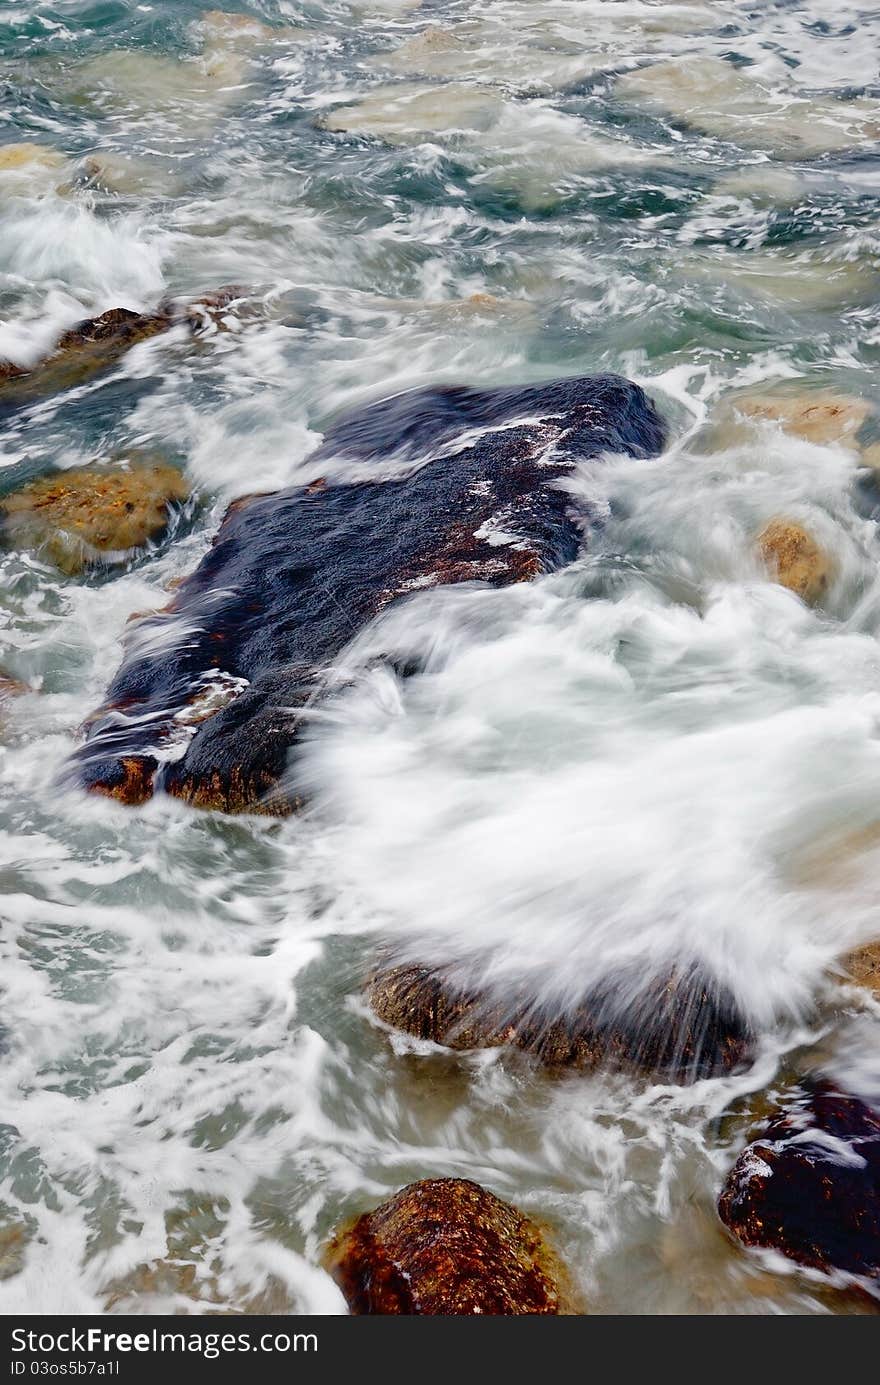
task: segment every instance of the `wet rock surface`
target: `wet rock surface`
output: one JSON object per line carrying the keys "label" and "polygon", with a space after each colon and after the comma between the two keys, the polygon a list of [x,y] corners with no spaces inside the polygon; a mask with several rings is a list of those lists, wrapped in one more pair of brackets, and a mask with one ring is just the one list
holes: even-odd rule
{"label": "wet rock surface", "polygon": [[68,575],[77,575],[90,566],[120,562],[167,531],[175,506],[187,499],[190,490],[178,469],[166,464],[143,464],[117,469],[95,466],[60,472],[41,479],[4,498],[0,505],[2,539],[11,547],[35,551]]}
{"label": "wet rock surface", "polygon": [[880,1113],[855,1096],[845,1093],[822,1079],[809,1086],[769,1122],[761,1137],[743,1151],[730,1173],[719,1201],[719,1214],[729,1230],[747,1246],[775,1249],[801,1265],[828,1272],[835,1271],[864,1278],[880,1289]]}
{"label": "wet rock surface", "polygon": [[[663,423],[641,389],[618,376],[572,378],[541,386],[483,391],[452,387],[419,390],[380,401],[339,421],[311,460],[332,466],[390,461],[412,469],[391,479],[314,484],[238,501],[228,511],[209,554],[176,592],[166,613],[134,628],[127,655],[76,759],[80,783],[126,802],[142,802],[156,785],[202,808],[287,814],[298,806],[297,792],[281,784],[304,709],[323,693],[325,670],[357,632],[393,601],[431,586],[476,581],[498,587],[529,579],[572,562],[594,517],[560,485],[577,461],[610,451],[639,456],[655,455],[663,446]],[[174,719],[217,674],[238,681],[239,694],[213,717],[200,723],[182,755]],[[176,752],[165,753],[171,736]]]}
{"label": "wet rock surface", "polygon": [[770,521],[758,537],[757,544],[762,559],[775,580],[811,605],[820,601],[827,589],[832,576],[832,564],[829,557],[806,529],[794,520],[777,518]]}
{"label": "wet rock surface", "polygon": [[640,986],[629,977],[615,976],[583,998],[575,1011],[559,1018],[535,1005],[535,986],[518,996],[495,996],[464,989],[443,969],[408,964],[378,969],[368,981],[367,1000],[378,1019],[415,1037],[458,1050],[507,1046],[523,1051],[549,1069],[591,1069],[604,1065],[649,1071],[680,1083],[732,1070],[748,1061],[754,1039],[733,998],[695,973],[683,973]]}
{"label": "wet rock surface", "polygon": [[557,1273],[537,1227],[514,1208],[468,1179],[442,1178],[412,1183],[373,1211],[360,1216],[351,1229],[339,1236],[330,1252],[331,1269],[354,1315],[495,1315],[558,1314],[563,1311]]}
{"label": "wet rock surface", "polygon": [[33,366],[23,367],[9,361],[0,361],[0,418],[21,407],[80,384],[109,369],[132,347],[179,326],[196,331],[222,316],[233,302],[242,296],[241,288],[229,286],[186,304],[167,302],[161,304],[152,312],[139,312],[125,308],[115,308],[80,323],[63,333],[50,354]]}
{"label": "wet rock surface", "polygon": [[866,945],[849,954],[844,960],[844,966],[846,973],[854,983],[871,991],[880,999],[880,942]]}

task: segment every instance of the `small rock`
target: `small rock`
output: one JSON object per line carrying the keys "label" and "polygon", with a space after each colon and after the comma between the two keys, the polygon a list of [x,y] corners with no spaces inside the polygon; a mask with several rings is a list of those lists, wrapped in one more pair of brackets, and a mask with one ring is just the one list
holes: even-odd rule
{"label": "small rock", "polygon": [[112,367],[121,356],[133,346],[168,331],[175,326],[184,326],[193,332],[222,323],[230,305],[243,296],[243,290],[237,286],[227,286],[184,305],[165,300],[152,312],[142,313],[123,308],[115,308],[80,323],[64,332],[49,355],[29,368],[0,359],[0,411],[14,409],[46,396],[78,385]]}
{"label": "small rock", "polygon": [[797,595],[807,604],[814,604],[823,598],[834,570],[831,561],[812,537],[799,523],[782,518],[771,520],[758,537],[757,544],[762,559],[777,582]]}
{"label": "small rock", "polygon": [[52,169],[59,167],[65,162],[64,157],[57,151],[47,146],[31,143],[14,143],[0,146],[0,172],[15,171],[34,167]]}
{"label": "small rock", "polygon": [[19,680],[0,673],[0,703],[4,702],[11,698],[23,695],[34,690],[28,685]]}
{"label": "small rock", "polygon": [[447,1316],[553,1314],[563,1312],[558,1272],[536,1226],[518,1211],[472,1181],[442,1177],[410,1184],[376,1209],[360,1217],[349,1230],[338,1236],[330,1252],[331,1269],[354,1315],[443,1315]]}
{"label": "small rock", "polygon": [[844,970],[854,983],[871,991],[880,999],[880,942],[875,942],[853,951],[843,961]]}
{"label": "small rock", "polygon": [[[748,1060],[752,1042],[749,1027],[731,998],[692,974],[670,977],[645,984],[634,1005],[628,978],[610,979],[603,990],[585,998],[573,1014],[557,1018],[541,1013],[530,996],[519,994],[506,1001],[464,989],[441,969],[414,965],[381,968],[367,981],[367,1000],[378,1019],[408,1034],[457,1050],[510,1046],[527,1053],[549,1069],[589,1069],[609,1065],[661,1073],[670,1080],[685,1082],[735,1068]],[[615,1004],[615,995],[629,995],[627,1005]]]}
{"label": "small rock", "polygon": [[34,482],[0,502],[3,538],[14,547],[41,552],[66,574],[76,575],[92,564],[119,563],[167,530],[173,504],[183,502],[189,494],[184,477],[173,467],[162,463],[115,470],[91,467],[57,473]]}
{"label": "small rock", "polygon": [[861,1100],[821,1080],[802,1091],[769,1122],[762,1136],[743,1151],[728,1177],[718,1205],[722,1221],[745,1245],[776,1249],[797,1263],[827,1272],[838,1271],[880,1282],[880,1115]]}

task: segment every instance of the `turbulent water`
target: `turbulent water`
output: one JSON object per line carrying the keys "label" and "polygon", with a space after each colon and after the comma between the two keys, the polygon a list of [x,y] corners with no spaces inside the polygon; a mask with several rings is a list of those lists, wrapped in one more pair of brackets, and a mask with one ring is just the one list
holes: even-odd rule
{"label": "turbulent water", "polygon": [[[333,1228],[416,1177],[470,1176],[546,1223],[589,1312],[832,1313],[861,1307],[820,1280],[734,1248],[714,1212],[719,1186],[768,1095],[819,1066],[862,1093],[880,1095],[876,1006],[828,980],[840,956],[877,934],[880,797],[880,552],[870,483],[871,417],[855,448],[723,420],[730,390],[844,393],[880,406],[875,370],[880,350],[880,15],[868,3],[456,0],[229,4],[250,26],[204,17],[197,0],[10,2],[0,7],[0,356],[27,365],[83,316],[242,283],[252,305],[192,344],[177,331],[134,348],[112,373],[7,418],[0,441],[4,493],[36,476],[135,448],[183,466],[197,499],[171,541],[121,570],[71,580],[28,552],[2,552],[3,670],[37,690],[3,707],[0,1130],[0,1306],[5,1312],[345,1312],[321,1256]],[[166,603],[168,583],[195,567],[232,497],[310,478],[308,455],[339,410],[421,383],[518,384],[611,369],[639,381],[671,420],[672,444],[662,459],[585,462],[573,483],[607,521],[575,566],[524,587],[424,592],[357,637],[346,660],[367,667],[377,648],[416,655],[424,671],[406,682],[375,669],[315,718],[301,766],[314,790],[310,811],[284,823],[203,815],[165,799],[135,811],[59,788],[56,774],[117,665],[128,616]],[[762,1037],[749,1072],[680,1089],[620,1074],[546,1076],[495,1052],[458,1056],[385,1032],[358,996],[375,938],[391,938],[418,958],[466,965],[501,985],[525,976],[548,1003],[568,1004],[613,965],[658,974],[678,957],[696,959],[734,994]],[[832,582],[816,609],[767,578],[754,537],[777,514],[803,522],[832,557]],[[3,161],[3,144],[38,144],[39,158]]]}

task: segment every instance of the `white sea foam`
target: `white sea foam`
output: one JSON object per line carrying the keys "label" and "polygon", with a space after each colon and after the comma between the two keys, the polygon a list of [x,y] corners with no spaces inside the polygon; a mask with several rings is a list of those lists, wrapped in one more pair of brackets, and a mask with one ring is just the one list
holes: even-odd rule
{"label": "white sea foam", "polygon": [[[3,485],[139,447],[177,459],[196,488],[195,512],[170,543],[130,570],[70,582],[28,553],[0,553],[0,669],[39,690],[1,706],[0,1304],[5,1312],[342,1312],[321,1256],[334,1228],[415,1178],[448,1173],[472,1177],[557,1227],[557,1245],[590,1312],[828,1312],[842,1307],[827,1288],[739,1255],[718,1232],[714,1197],[759,1111],[802,1070],[820,1068],[867,1100],[878,1101],[877,1003],[825,976],[850,946],[876,935],[878,859],[877,543],[872,493],[855,487],[878,436],[874,120],[877,19],[861,5],[573,0],[310,6],[308,42],[295,3],[235,5],[270,30],[199,29],[201,7],[186,0],[85,35],[78,2],[55,6],[68,28],[0,6],[7,143],[46,145],[51,158],[0,173],[0,356],[28,365],[83,316],[242,283],[249,295],[221,329],[190,340],[182,330],[140,345],[107,374],[4,418]],[[314,446],[339,411],[426,383],[517,384],[606,369],[637,375],[670,414],[674,439],[664,459],[586,464],[574,486],[603,524],[574,569],[513,590],[417,590],[346,651],[337,699],[313,711],[302,757],[316,800],[296,821],[222,820],[160,798],[136,812],[59,787],[57,774],[118,666],[131,615],[160,608],[208,548],[230,497],[315,479]],[[729,988],[760,1030],[754,1068],[682,1089],[609,1072],[547,1081],[494,1052],[456,1057],[378,1026],[358,997],[378,939],[416,958],[454,964],[503,990],[525,979],[550,1009],[567,1007],[623,961],[647,977],[692,960]],[[816,446],[767,417],[729,431],[725,401],[779,391],[865,399],[859,434]],[[829,589],[811,610],[769,579],[755,539],[776,515],[800,522],[833,560]],[[337,458],[334,479],[397,475],[412,459],[384,458],[374,468]],[[397,651],[424,670],[403,682],[372,657]],[[461,47],[421,44],[431,25],[460,35]],[[347,131],[318,128],[347,107]],[[149,638],[178,639],[174,622]]]}

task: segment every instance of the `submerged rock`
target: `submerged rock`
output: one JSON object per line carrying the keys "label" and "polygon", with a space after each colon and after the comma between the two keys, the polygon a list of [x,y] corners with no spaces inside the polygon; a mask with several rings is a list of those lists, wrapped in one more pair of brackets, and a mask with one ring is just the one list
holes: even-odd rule
{"label": "submerged rock", "polygon": [[734,396],[720,410],[713,429],[713,440],[717,446],[728,447],[750,440],[749,425],[775,422],[787,433],[815,445],[841,445],[855,449],[859,432],[872,411],[870,403],[855,396],[824,390],[801,391],[759,393],[747,392]]}
{"label": "submerged rock", "polygon": [[765,85],[740,67],[721,59],[701,58],[694,61],[670,60],[641,68],[617,79],[616,93],[625,100],[667,113],[680,122],[710,135],[782,156],[816,156],[835,151],[858,148],[865,140],[875,139],[880,131],[880,102],[871,98],[806,98],[795,90],[786,90],[782,102],[779,90]]}
{"label": "submerged rock", "polygon": [[861,1100],[838,1089],[828,1082],[819,1081],[807,1088],[769,1122],[762,1136],[743,1151],[730,1173],[718,1204],[722,1221],[745,1245],[777,1250],[803,1266],[867,1278],[880,1288],[880,1114]]}
{"label": "submerged rock", "polygon": [[37,551],[68,575],[76,575],[91,565],[119,563],[164,533],[170,522],[174,505],[185,500],[190,491],[180,472],[168,464],[139,464],[122,470],[96,466],[60,472],[41,479],[4,498],[0,505],[3,538],[12,547]]}
{"label": "submerged rock", "polygon": [[497,117],[503,107],[503,99],[494,87],[451,82],[443,84],[402,83],[374,88],[355,104],[339,107],[320,118],[320,126],[328,131],[379,138],[390,144],[418,143],[427,136],[455,134],[460,131],[486,131]]}
{"label": "submerged rock", "polygon": [[[481,391],[455,387],[421,389],[372,404],[337,423],[311,461],[332,471],[343,461],[352,476],[369,463],[396,463],[393,478],[323,482],[238,501],[229,509],[208,555],[174,595],[166,614],[135,627],[125,659],[90,727],[88,742],[75,756],[80,783],[128,802],[142,801],[161,762],[155,785],[199,806],[231,811],[290,812],[298,805],[297,791],[281,784],[304,709],[324,690],[326,669],[359,630],[396,599],[437,585],[476,581],[502,587],[560,567],[575,559],[592,516],[558,485],[577,461],[610,451],[645,457],[661,450],[663,423],[641,389],[617,376],[573,378],[539,386]],[[214,716],[198,725],[184,754],[175,718],[219,671],[244,690]]]}
{"label": "submerged rock", "polygon": [[373,62],[374,66],[407,75],[428,76],[449,79],[473,79],[499,84],[519,92],[564,88],[593,76],[607,62],[600,53],[586,51],[580,41],[563,42],[558,33],[542,35],[538,24],[518,32],[507,23],[489,21],[461,21],[452,30],[433,25],[393,50],[379,55]]}
{"label": "submerged rock", "polygon": [[55,170],[64,164],[64,156],[56,150],[48,146],[31,143],[0,144],[0,172],[14,172],[35,168]]}
{"label": "submerged rock", "polygon": [[749,1059],[753,1041],[750,1029],[731,996],[694,973],[684,972],[653,981],[634,982],[631,977],[609,977],[604,986],[583,998],[574,1011],[558,1017],[522,991],[519,995],[501,996],[466,988],[441,968],[407,964],[379,969],[368,982],[367,999],[375,1014],[386,1023],[409,1034],[457,1050],[508,1046],[525,1052],[549,1068],[592,1069],[606,1064],[657,1073],[677,1082],[733,1070]]}
{"label": "submerged rock", "polygon": [[757,544],[761,557],[776,581],[797,595],[807,604],[814,604],[822,598],[828,587],[833,571],[832,561],[811,535],[797,522],[782,517],[770,521],[758,537]]}
{"label": "submerged rock", "polygon": [[213,321],[221,320],[231,304],[243,295],[239,287],[226,287],[184,305],[168,301],[160,304],[154,312],[143,313],[123,308],[115,308],[80,323],[63,333],[50,355],[32,366],[26,367],[0,360],[0,414],[77,385],[112,367],[123,354],[133,346],[181,325],[195,332]]}
{"label": "submerged rock", "polygon": [[225,108],[245,98],[250,70],[244,57],[227,45],[215,45],[200,55],[183,59],[142,50],[115,48],[73,64],[60,75],[54,71],[54,90],[71,102],[85,104],[102,113],[125,114],[130,118],[172,116],[186,122],[191,133],[209,128]]}
{"label": "submerged rock", "polygon": [[491,1315],[560,1314],[563,1310],[557,1270],[536,1226],[514,1208],[468,1179],[440,1178],[413,1183],[361,1218],[335,1241],[330,1254],[331,1269],[354,1315]]}

